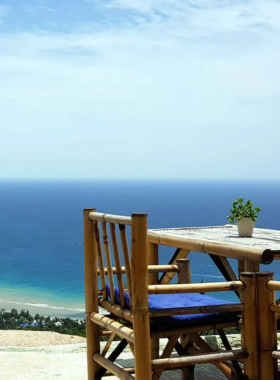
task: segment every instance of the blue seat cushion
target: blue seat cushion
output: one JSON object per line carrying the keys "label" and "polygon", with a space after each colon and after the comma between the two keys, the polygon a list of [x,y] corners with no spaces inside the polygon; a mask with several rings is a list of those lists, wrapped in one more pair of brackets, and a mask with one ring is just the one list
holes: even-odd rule
{"label": "blue seat cushion", "polygon": [[[210,296],[197,293],[184,293],[178,294],[157,294],[149,295],[149,311],[187,307],[204,306],[237,304],[234,302],[223,300]],[[211,323],[212,324],[228,321],[237,321],[240,317],[240,313],[232,312],[220,313],[217,312],[213,313],[187,314],[181,315],[177,315],[165,317],[152,318],[156,324],[170,327],[183,326],[194,326]],[[130,300],[128,291],[125,291],[125,301],[126,307],[130,309]],[[116,300],[119,305],[120,303],[120,295],[119,288],[115,289]],[[110,290],[107,284],[107,291],[110,298]]]}

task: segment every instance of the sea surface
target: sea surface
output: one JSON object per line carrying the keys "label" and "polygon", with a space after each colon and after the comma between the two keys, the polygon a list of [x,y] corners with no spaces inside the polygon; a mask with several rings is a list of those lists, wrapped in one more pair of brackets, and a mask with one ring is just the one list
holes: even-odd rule
{"label": "sea surface", "polygon": [[[83,227],[83,208],[96,208],[101,212],[129,215],[133,212],[148,212],[149,228],[220,225],[228,223],[226,218],[232,205],[232,201],[239,197],[252,200],[254,205],[262,209],[255,227],[280,229],[280,182],[274,181],[158,181],[147,180],[123,181],[104,181],[44,180],[38,181],[28,180],[1,180],[0,185],[0,304],[9,302],[17,304],[19,310],[34,305],[46,308],[46,314],[52,309],[65,309],[79,312],[84,309]],[[202,253],[191,253],[191,273],[193,282],[203,282],[222,281],[223,278],[208,256]],[[280,263],[276,262],[261,269],[274,271],[276,279],[280,280]],[[160,252],[160,262],[167,263],[175,249],[166,249]],[[221,295],[225,298],[233,299],[234,295],[230,293]],[[233,266],[237,264],[232,260]]]}

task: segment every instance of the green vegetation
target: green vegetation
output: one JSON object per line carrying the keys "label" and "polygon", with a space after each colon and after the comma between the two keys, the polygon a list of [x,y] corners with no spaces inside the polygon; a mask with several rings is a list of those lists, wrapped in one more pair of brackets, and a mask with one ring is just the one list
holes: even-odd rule
{"label": "green vegetation", "polygon": [[7,311],[4,309],[0,309],[0,330],[22,330],[45,331],[52,331],[57,332],[63,334],[75,335],[85,337],[86,335],[86,324],[85,320],[74,320],[70,318],[53,318],[41,316],[37,313],[34,317],[27,311],[23,309],[19,312],[15,309],[11,309],[11,311]]}
{"label": "green vegetation", "polygon": [[261,210],[258,206],[254,209],[253,210],[253,205],[251,201],[249,199],[244,205],[243,202],[243,198],[239,198],[233,202],[233,205],[231,210],[231,215],[227,216],[227,220],[231,223],[234,223],[234,220],[239,221],[243,218],[251,218],[255,222],[258,218],[257,214],[259,214]]}

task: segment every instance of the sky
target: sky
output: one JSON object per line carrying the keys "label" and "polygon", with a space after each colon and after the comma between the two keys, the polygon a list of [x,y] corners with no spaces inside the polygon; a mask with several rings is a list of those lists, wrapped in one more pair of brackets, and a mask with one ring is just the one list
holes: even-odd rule
{"label": "sky", "polygon": [[0,0],[0,178],[78,178],[216,179],[279,179],[280,143],[280,0],[270,0],[12,0]]}

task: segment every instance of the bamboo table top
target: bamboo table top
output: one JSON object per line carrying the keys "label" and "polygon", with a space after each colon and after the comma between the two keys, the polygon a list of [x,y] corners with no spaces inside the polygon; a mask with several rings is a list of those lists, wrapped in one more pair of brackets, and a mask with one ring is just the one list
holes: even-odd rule
{"label": "bamboo table top", "polygon": [[274,230],[254,228],[253,238],[242,238],[238,236],[237,227],[233,225],[223,225],[225,226],[202,227],[186,227],[176,228],[154,229],[148,230],[148,241],[152,243],[166,245],[188,250],[213,254],[240,259],[246,259],[259,262],[265,264],[269,264],[275,259],[280,259],[280,230]]}

